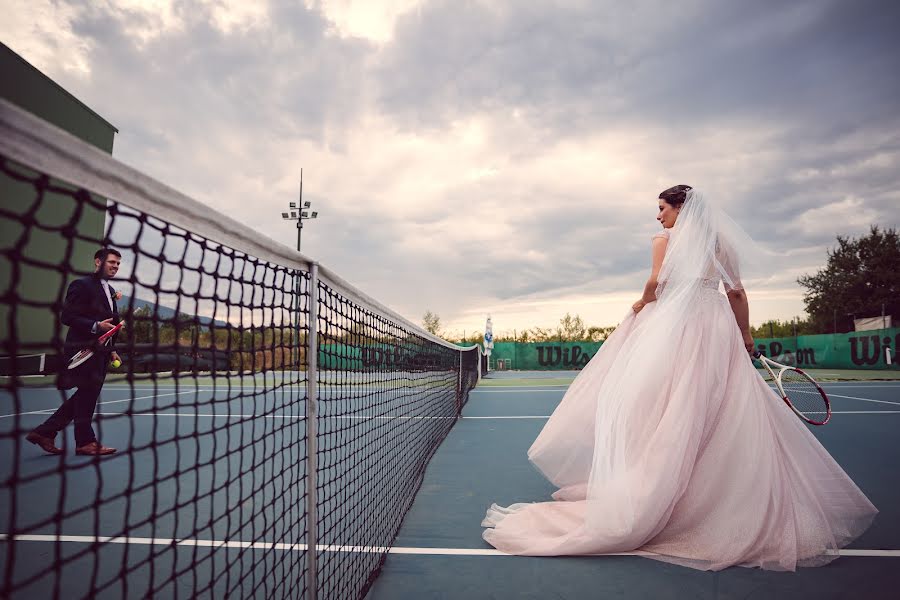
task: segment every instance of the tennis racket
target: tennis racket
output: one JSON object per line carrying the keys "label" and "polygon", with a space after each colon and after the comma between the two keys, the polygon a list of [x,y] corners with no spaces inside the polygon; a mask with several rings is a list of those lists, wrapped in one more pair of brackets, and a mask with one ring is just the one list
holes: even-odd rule
{"label": "tennis racket", "polygon": [[789,366],[773,361],[757,351],[753,355],[763,366],[774,381],[778,391],[784,401],[802,420],[813,425],[824,425],[830,420],[831,414],[830,402],[826,394],[814,379],[799,368]]}
{"label": "tennis racket", "polygon": [[113,336],[123,328],[124,320],[105,333],[100,336],[91,346],[83,349],[76,353],[70,360],[67,367],[69,369],[75,368],[84,363],[94,355],[96,349],[101,346],[106,346],[110,345]]}

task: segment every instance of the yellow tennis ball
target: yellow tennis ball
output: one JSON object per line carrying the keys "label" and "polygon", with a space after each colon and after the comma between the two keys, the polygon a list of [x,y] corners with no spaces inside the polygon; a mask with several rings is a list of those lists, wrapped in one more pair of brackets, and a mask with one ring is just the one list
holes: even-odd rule
{"label": "yellow tennis ball", "polygon": [[114,368],[118,368],[120,367],[122,363],[121,360],[115,359],[112,361],[111,362],[111,366]]}

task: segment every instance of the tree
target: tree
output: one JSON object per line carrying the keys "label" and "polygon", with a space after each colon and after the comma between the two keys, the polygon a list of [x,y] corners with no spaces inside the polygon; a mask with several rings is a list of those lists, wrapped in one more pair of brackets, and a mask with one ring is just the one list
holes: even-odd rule
{"label": "tree", "polygon": [[806,309],[817,333],[829,333],[835,328],[839,331],[853,330],[853,318],[879,316],[900,314],[900,236],[895,228],[882,230],[872,225],[870,233],[857,239],[837,236],[838,247],[828,251],[827,266],[813,275],[805,275],[798,278],[797,282],[807,290],[804,297]]}
{"label": "tree", "polygon": [[155,322],[153,318],[152,310],[149,306],[145,305],[134,310],[129,314],[126,306],[120,311],[120,315],[126,322],[126,327],[131,329],[131,335],[135,343],[152,343],[154,339]]}
{"label": "tree", "polygon": [[817,333],[817,332],[811,319],[802,320],[798,318],[789,321],[771,320],[763,323],[757,327],[751,327],[751,335],[755,338],[792,337],[795,335],[805,335]]}
{"label": "tree", "polygon": [[545,342],[556,341],[558,338],[554,330],[538,327],[534,327],[524,332],[521,341],[526,342]]}
{"label": "tree", "polygon": [[586,329],[583,321],[579,315],[572,316],[567,312],[565,316],[560,319],[561,335],[562,340],[571,341],[584,341],[586,338]]}
{"label": "tree", "polygon": [[460,339],[460,342],[466,344],[484,344],[484,336],[483,332],[476,331],[469,335],[462,336]]}
{"label": "tree", "polygon": [[605,341],[606,339],[616,328],[615,326],[600,327],[592,326],[587,329],[586,337],[586,341],[594,342]]}
{"label": "tree", "polygon": [[440,330],[441,326],[440,321],[440,317],[429,310],[427,310],[423,316],[423,328],[430,333],[437,336],[440,335]]}

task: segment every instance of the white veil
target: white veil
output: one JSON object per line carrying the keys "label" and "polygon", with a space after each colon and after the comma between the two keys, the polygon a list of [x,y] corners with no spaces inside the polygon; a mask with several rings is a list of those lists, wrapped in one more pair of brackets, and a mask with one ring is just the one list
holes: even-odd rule
{"label": "white veil", "polygon": [[692,189],[686,192],[686,200],[671,231],[664,261],[659,276],[660,287],[657,291],[658,300],[672,302],[680,295],[688,292],[702,282],[721,279],[727,289],[742,289],[741,270],[754,263],[758,252],[753,241],[727,214],[708,200],[700,190]]}
{"label": "white veil", "polygon": [[[657,401],[661,393],[668,396],[669,375],[673,369],[684,369],[691,357],[682,355],[678,344],[698,313],[693,310],[700,301],[725,301],[717,292],[720,279],[727,289],[742,289],[741,272],[753,261],[756,247],[748,235],[699,191],[690,189],[671,233],[659,278],[657,301],[648,305],[638,321],[630,314],[620,327],[630,328],[633,341],[617,351],[597,393],[593,423],[595,440],[584,499],[596,508],[586,510],[584,526],[577,535],[585,540],[602,539],[624,550],[633,549],[652,537],[668,521],[669,500],[681,494],[677,487],[688,480],[688,476],[657,476],[661,473],[692,468],[698,448],[692,446],[700,436],[672,430],[673,421],[690,428],[683,418],[673,418],[669,411],[680,410]],[[561,488],[575,483],[580,477],[577,472],[580,461],[563,460],[552,450],[554,433],[550,438],[536,440],[529,455],[541,472]],[[645,449],[667,447],[665,455],[645,453]]]}

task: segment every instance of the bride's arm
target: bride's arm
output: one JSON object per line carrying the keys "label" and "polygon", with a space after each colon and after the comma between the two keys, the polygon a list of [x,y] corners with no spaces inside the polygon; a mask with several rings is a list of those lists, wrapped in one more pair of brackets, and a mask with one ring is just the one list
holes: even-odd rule
{"label": "bride's arm", "polygon": [[754,350],[754,342],[749,325],[749,308],[747,296],[743,289],[732,289],[727,291],[727,296],[738,326],[742,335],[745,347],[749,353]]}
{"label": "bride's arm", "polygon": [[664,237],[654,237],[652,241],[652,264],[651,273],[645,285],[641,299],[632,306],[634,312],[637,313],[647,304],[656,300],[656,290],[658,282],[658,277],[663,261],[668,240]]}

